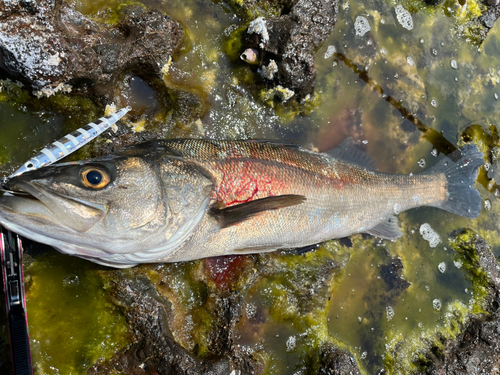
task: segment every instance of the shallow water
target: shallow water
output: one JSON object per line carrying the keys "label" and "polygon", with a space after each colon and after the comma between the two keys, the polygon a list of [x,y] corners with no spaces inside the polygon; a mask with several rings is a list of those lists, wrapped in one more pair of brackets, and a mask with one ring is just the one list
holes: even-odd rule
{"label": "shallow water", "polygon": [[[189,32],[190,48],[174,61],[164,79],[167,85],[197,93],[209,107],[200,124],[186,124],[194,134],[199,131],[211,138],[267,138],[294,141],[326,151],[350,136],[363,144],[365,149],[375,160],[380,171],[395,173],[419,173],[431,167],[448,153],[447,142],[455,146],[462,144],[462,133],[473,125],[479,138],[474,139],[479,145],[496,129],[500,115],[498,103],[500,92],[500,27],[497,23],[480,47],[457,35],[461,23],[450,16],[457,9],[430,11],[417,2],[403,2],[403,8],[411,10],[412,31],[407,29],[398,21],[394,3],[344,2],[339,7],[338,23],[329,39],[317,53],[316,62],[318,73],[315,88],[321,103],[309,115],[286,119],[254,99],[251,68],[239,60],[231,61],[223,51],[229,33],[242,23],[227,5],[205,1],[144,2],[149,6],[158,7],[183,24]],[[387,348],[401,337],[415,337],[443,325],[447,313],[457,301],[467,305],[472,297],[472,285],[447,240],[453,230],[468,227],[480,233],[493,248],[496,255],[500,255],[498,228],[499,202],[483,173],[481,183],[476,183],[484,200],[493,202],[490,210],[483,209],[479,219],[469,220],[432,208],[423,208],[398,215],[404,236],[394,243],[354,236],[347,265],[332,287],[330,302],[307,316],[295,312],[287,318],[269,312],[273,300],[294,307],[297,302],[281,300],[281,294],[270,295],[265,292],[274,278],[264,279],[250,291],[248,303],[261,310],[263,322],[251,324],[252,314],[240,323],[241,346],[273,358],[273,365],[266,370],[268,374],[295,374],[304,371],[304,351],[329,335],[350,348],[365,371],[371,374],[383,367]],[[28,309],[34,361],[40,373],[79,373],[100,357],[109,357],[113,351],[126,344],[126,331],[118,313],[111,314],[93,265],[50,251],[26,268],[33,284],[28,290]],[[62,115],[50,108],[51,102],[40,101],[34,106],[12,103],[8,91],[0,91],[0,124],[2,131],[0,154],[1,170],[7,174],[46,144],[81,126],[89,116],[88,112]],[[391,291],[380,270],[395,257],[401,258],[404,278],[412,285],[402,292]],[[155,103],[155,92],[138,78],[118,104],[132,104],[141,116],[148,116],[145,101],[137,100],[147,92]],[[78,10],[97,19],[113,19],[106,2],[70,1]],[[427,222],[442,240],[435,248],[423,239],[418,229]],[[342,249],[332,241],[317,257],[333,255]],[[412,113],[420,121],[418,127],[403,117],[403,113]],[[69,288],[66,281],[78,276],[79,286]],[[61,327],[55,337],[47,325]],[[334,46],[336,54],[325,56],[329,46]],[[173,138],[177,134],[174,128],[167,134]],[[382,88],[384,95],[374,91],[374,87]],[[293,294],[293,287],[284,290]]]}

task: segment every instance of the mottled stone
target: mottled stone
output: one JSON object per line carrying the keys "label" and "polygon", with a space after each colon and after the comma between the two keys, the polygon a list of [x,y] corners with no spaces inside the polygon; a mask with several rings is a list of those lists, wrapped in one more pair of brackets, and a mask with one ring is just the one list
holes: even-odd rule
{"label": "mottled stone", "polygon": [[[315,60],[315,53],[323,44],[332,32],[337,19],[337,1],[315,1],[302,0],[293,2],[291,8],[286,8],[287,12],[278,17],[258,18],[252,21],[248,27],[244,44],[245,48],[252,48],[259,51],[260,59],[260,65],[265,80],[270,87],[280,86],[294,92],[296,98],[301,99],[312,93],[314,81],[316,76]],[[276,65],[276,69],[273,68],[273,74],[268,74],[270,64]]]}
{"label": "mottled stone", "polygon": [[120,12],[118,24],[113,26],[98,23],[90,20],[61,0],[47,0],[45,1],[14,1],[0,3],[0,68],[13,78],[19,80],[33,90],[38,91],[45,87],[55,87],[62,83],[78,86],[82,82],[89,82],[96,88],[99,95],[110,95],[117,79],[128,70],[140,69],[144,76],[161,77],[161,70],[180,46],[184,34],[181,25],[157,10],[146,11],[139,5],[124,7]]}
{"label": "mottled stone", "polygon": [[120,306],[133,332],[135,340],[127,349],[118,353],[110,360],[96,365],[88,370],[88,374],[124,373],[129,374],[164,374],[191,375],[228,374],[232,371],[229,358],[211,356],[210,358],[200,358],[191,353],[176,342],[167,322],[173,313],[170,302],[160,296],[149,280],[141,278],[126,278],[120,271],[110,272],[109,274],[114,286],[112,296],[114,302]]}

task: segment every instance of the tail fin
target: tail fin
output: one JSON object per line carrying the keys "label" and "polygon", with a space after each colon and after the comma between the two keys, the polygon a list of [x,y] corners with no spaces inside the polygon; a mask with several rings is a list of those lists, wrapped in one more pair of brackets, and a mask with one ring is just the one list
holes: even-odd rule
{"label": "tail fin", "polygon": [[447,179],[448,185],[448,199],[436,207],[467,218],[474,218],[479,215],[481,208],[481,197],[479,192],[474,186],[479,167],[484,164],[483,153],[478,150],[476,146],[471,144],[464,146],[450,155],[435,166],[425,173],[432,174],[444,173]]}

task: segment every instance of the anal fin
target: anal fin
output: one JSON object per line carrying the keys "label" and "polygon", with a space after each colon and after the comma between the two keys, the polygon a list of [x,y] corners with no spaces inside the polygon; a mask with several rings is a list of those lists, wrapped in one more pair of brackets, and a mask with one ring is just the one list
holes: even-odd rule
{"label": "anal fin", "polygon": [[306,197],[302,195],[289,194],[291,195],[284,195],[267,197],[221,209],[214,207],[210,208],[209,213],[212,216],[217,219],[218,222],[221,229],[234,225],[249,219],[259,213],[265,211],[273,210],[297,205],[305,202]]}
{"label": "anal fin", "polygon": [[390,240],[396,240],[404,234],[400,230],[398,226],[398,219],[395,215],[391,215],[378,224],[374,227],[366,231],[365,232],[374,236]]}

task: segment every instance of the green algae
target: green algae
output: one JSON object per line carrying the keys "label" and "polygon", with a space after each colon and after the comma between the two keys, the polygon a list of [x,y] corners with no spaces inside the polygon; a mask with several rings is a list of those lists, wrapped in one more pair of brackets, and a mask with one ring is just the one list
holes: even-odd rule
{"label": "green algae", "polygon": [[427,351],[431,351],[435,354],[439,355],[443,349],[445,340],[454,339],[458,334],[462,332],[469,319],[470,309],[458,301],[448,305],[444,318],[440,327],[430,328],[421,332],[413,332],[408,335],[396,330],[387,332],[388,343],[384,357],[384,368],[388,374],[412,374],[426,372],[429,361],[426,356]]}
{"label": "green algae", "polygon": [[229,36],[225,39],[223,43],[222,48],[224,52],[228,57],[232,61],[238,61],[243,50],[243,43],[244,35],[246,32],[248,25],[237,26],[237,28],[231,32]]}
{"label": "green algae", "polygon": [[138,6],[146,10],[147,8],[145,4],[141,2],[133,0],[110,0],[88,1],[90,2],[83,1],[69,0],[68,4],[84,15],[99,23],[102,23],[110,26],[114,26],[118,25],[122,14],[122,10],[131,6]]}
{"label": "green algae", "polygon": [[129,337],[128,328],[123,318],[106,298],[102,281],[97,272],[97,266],[83,260],[72,258],[51,251],[27,263],[25,269],[27,306],[32,355],[35,373],[40,374],[80,374],[100,360],[110,358],[114,353],[128,344]]}
{"label": "green algae", "polygon": [[469,229],[464,229],[449,242],[457,253],[459,258],[463,265],[465,271],[472,282],[473,294],[473,303],[471,307],[470,306],[472,313],[476,314],[485,313],[485,299],[488,294],[488,288],[489,278],[486,272],[480,267],[479,260],[479,255],[475,249],[475,245],[474,244],[478,235],[473,231]]}

